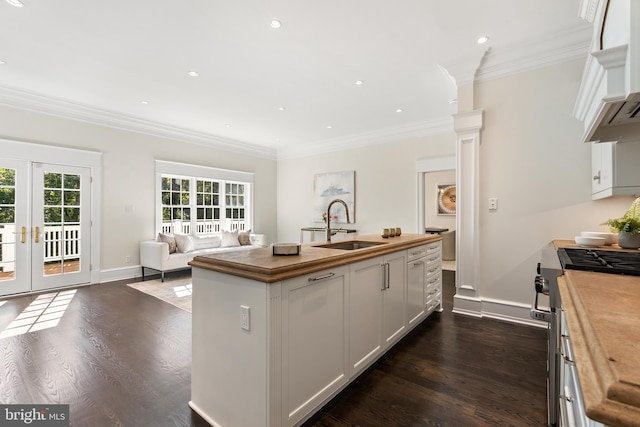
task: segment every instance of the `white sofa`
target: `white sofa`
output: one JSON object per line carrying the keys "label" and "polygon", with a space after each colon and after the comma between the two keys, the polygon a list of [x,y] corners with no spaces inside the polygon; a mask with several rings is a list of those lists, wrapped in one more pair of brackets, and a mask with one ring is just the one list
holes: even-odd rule
{"label": "white sofa", "polygon": [[[225,252],[249,250],[267,246],[266,235],[246,233],[243,239],[242,233],[237,233],[221,232],[223,233],[208,236],[170,235],[158,235],[157,239],[140,242],[140,259],[143,281],[145,277],[145,268],[156,270],[160,272],[162,281],[166,272],[190,268],[188,264],[195,256]],[[174,253],[169,250],[171,246],[176,249]]]}

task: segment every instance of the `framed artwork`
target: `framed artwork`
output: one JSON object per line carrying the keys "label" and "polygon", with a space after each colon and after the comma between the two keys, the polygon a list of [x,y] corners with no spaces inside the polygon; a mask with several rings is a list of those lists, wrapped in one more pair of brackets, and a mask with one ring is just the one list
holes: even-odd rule
{"label": "framed artwork", "polygon": [[[313,222],[326,223],[326,214],[327,208],[331,202],[336,199],[342,200],[346,203],[349,213],[349,218],[351,223],[355,222],[355,171],[342,171],[344,172],[324,173],[314,175],[313,192],[313,203],[312,216]],[[334,203],[331,208],[331,222],[346,223],[347,221],[345,209],[341,203]]]}
{"label": "framed artwork", "polygon": [[456,215],[456,186],[452,184],[446,185],[438,185],[437,198],[438,215]]}

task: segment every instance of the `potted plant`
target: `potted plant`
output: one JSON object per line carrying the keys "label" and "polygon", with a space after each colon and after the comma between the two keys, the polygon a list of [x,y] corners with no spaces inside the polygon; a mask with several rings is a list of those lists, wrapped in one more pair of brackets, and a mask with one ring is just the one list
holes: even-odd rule
{"label": "potted plant", "polygon": [[640,248],[640,197],[635,199],[630,208],[621,218],[608,219],[604,224],[609,225],[613,233],[614,232],[618,232],[618,245],[623,248],[630,249],[636,249]]}

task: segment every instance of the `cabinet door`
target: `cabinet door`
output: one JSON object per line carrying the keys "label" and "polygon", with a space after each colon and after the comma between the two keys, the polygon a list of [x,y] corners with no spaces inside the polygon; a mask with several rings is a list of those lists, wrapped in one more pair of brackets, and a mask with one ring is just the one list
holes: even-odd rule
{"label": "cabinet door", "polygon": [[382,352],[382,311],[384,286],[383,275],[384,271],[382,256],[359,262],[352,265],[350,275],[349,308],[349,333],[350,339],[349,358],[351,374],[359,372],[370,364]]}
{"label": "cabinet door", "polygon": [[408,284],[407,287],[407,312],[408,324],[410,326],[420,321],[423,317],[425,313],[426,302],[425,299],[426,294],[425,289],[425,276],[426,258],[424,257],[408,262],[407,267]]}
{"label": "cabinet door", "polygon": [[613,186],[613,142],[606,142],[604,143],[592,143],[592,194],[594,195],[604,190]]}
{"label": "cabinet door", "polygon": [[347,298],[349,275],[349,267],[340,267],[312,274],[282,281],[282,393],[283,425],[290,426],[298,422],[312,411],[335,391],[348,382],[349,376],[347,337]]}
{"label": "cabinet door", "polygon": [[391,254],[384,257],[384,262],[387,266],[387,283],[386,288],[383,294],[384,299],[383,304],[384,309],[383,320],[383,335],[385,342],[385,347],[399,339],[403,333],[406,327],[406,250],[400,252]]}

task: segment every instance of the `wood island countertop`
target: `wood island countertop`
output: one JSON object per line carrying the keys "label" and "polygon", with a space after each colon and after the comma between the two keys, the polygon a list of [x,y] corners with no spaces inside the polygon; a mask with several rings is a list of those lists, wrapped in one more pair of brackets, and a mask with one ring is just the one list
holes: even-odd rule
{"label": "wood island countertop", "polygon": [[[563,276],[558,278],[558,285],[565,313],[586,412],[589,418],[611,426],[640,426],[640,277],[573,270],[566,270]],[[569,241],[554,241],[555,248],[578,246]],[[616,245],[596,248],[602,250],[619,250]]]}
{"label": "wood island countertop", "polygon": [[317,242],[301,244],[301,253],[297,255],[277,256],[272,254],[272,247],[267,247],[244,251],[197,256],[189,263],[193,267],[197,267],[268,283],[272,283],[291,278],[371,258],[441,240],[442,236],[436,235],[412,234],[404,234],[391,238],[383,238],[379,235],[363,235],[350,239],[338,240],[333,243],[346,242],[350,240],[385,243],[380,245],[354,250],[348,250],[321,248],[316,246],[326,244],[322,242]]}

